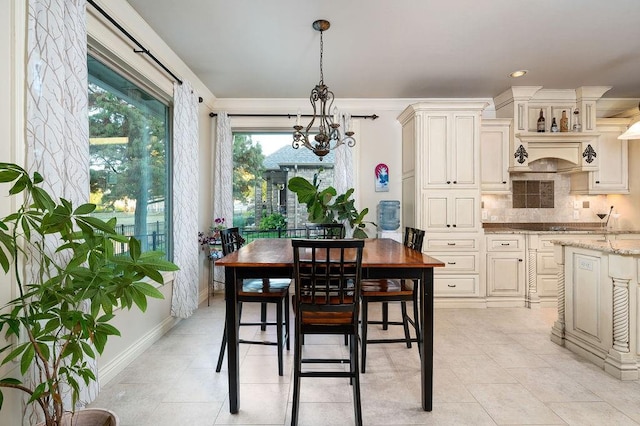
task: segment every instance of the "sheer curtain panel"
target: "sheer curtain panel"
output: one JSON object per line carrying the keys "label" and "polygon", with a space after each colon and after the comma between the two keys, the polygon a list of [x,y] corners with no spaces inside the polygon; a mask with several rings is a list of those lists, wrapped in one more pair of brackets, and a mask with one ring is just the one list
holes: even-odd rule
{"label": "sheer curtain panel", "polygon": [[181,268],[176,273],[174,282],[171,309],[171,315],[181,318],[188,318],[198,308],[198,293],[199,289],[198,266],[199,251],[197,239],[198,233],[198,192],[199,187],[198,176],[198,101],[189,82],[184,81],[182,85],[174,82],[173,153],[173,226],[174,256],[173,261]]}

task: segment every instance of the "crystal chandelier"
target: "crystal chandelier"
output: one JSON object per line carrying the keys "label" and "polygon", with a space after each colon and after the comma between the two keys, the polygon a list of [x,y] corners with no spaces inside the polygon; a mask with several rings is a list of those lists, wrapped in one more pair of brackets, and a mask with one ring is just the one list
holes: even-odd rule
{"label": "crystal chandelier", "polygon": [[[350,147],[355,146],[354,132],[350,128],[350,117],[347,121],[347,127],[343,138],[340,129],[338,108],[333,106],[334,95],[324,83],[323,72],[323,32],[329,29],[331,22],[324,20],[316,20],[313,24],[313,28],[320,32],[320,81],[311,92],[310,100],[313,110],[313,114],[310,122],[302,133],[303,126],[299,125],[301,116],[298,111],[294,134],[292,146],[296,149],[303,146],[314,152],[320,160],[332,150],[345,143]],[[317,119],[319,122],[316,129],[312,129]],[[309,135],[313,136],[314,141],[310,142]]]}

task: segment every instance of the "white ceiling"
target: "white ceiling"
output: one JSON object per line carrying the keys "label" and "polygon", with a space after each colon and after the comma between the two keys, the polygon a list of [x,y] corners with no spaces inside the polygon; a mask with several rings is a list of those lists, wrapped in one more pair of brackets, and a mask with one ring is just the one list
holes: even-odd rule
{"label": "white ceiling", "polygon": [[[312,29],[312,21],[322,18],[331,21],[331,28],[324,33],[324,81],[338,98],[494,97],[512,85],[540,86],[556,89],[571,89],[582,86],[613,86],[604,96],[614,98],[640,98],[640,0],[272,0],[127,0],[137,11],[189,66],[218,98],[305,98],[319,79],[319,53],[320,33]],[[520,79],[509,78],[508,73],[525,68],[530,72]]]}

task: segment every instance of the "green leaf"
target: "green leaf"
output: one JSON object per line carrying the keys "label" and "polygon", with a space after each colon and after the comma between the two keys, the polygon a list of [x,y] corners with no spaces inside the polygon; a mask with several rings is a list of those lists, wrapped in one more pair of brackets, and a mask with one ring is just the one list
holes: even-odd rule
{"label": "green leaf", "polygon": [[8,182],[12,182],[20,176],[20,172],[15,170],[0,170],[0,182],[4,183]]}
{"label": "green leaf", "polygon": [[97,205],[89,203],[86,203],[76,208],[73,213],[75,215],[84,215],[89,214],[95,211]]}
{"label": "green leaf", "polygon": [[110,234],[115,234],[116,232],[113,226],[108,223],[101,220],[97,218],[89,216],[83,216],[81,217],[76,217],[76,221],[82,221],[86,223],[96,229],[104,232]]}
{"label": "green leaf", "polygon": [[12,187],[9,192],[9,194],[14,195],[19,193],[23,191],[31,182],[28,176],[26,175],[21,175],[16,181]]}
{"label": "green leaf", "polygon": [[132,283],[132,286],[145,295],[149,297],[160,299],[164,299],[163,294],[154,286],[150,284],[143,282]]}
{"label": "green leaf", "polygon": [[141,246],[139,240],[133,237],[130,237],[129,242],[129,253],[131,258],[135,261],[136,261],[140,258],[141,250]]}
{"label": "green leaf", "polygon": [[35,355],[35,351],[33,347],[34,346],[28,345],[22,355],[20,363],[20,370],[23,375],[26,373],[29,367],[32,363]]}

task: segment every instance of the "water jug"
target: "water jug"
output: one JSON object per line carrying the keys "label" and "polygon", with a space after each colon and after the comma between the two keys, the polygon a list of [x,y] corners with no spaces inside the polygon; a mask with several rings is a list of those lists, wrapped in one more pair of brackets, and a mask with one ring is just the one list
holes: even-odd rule
{"label": "water jug", "polygon": [[386,231],[390,231],[397,230],[400,225],[400,202],[396,200],[381,200],[378,205],[378,225],[380,230]]}

